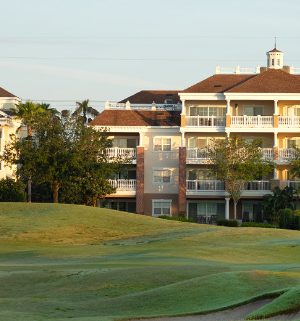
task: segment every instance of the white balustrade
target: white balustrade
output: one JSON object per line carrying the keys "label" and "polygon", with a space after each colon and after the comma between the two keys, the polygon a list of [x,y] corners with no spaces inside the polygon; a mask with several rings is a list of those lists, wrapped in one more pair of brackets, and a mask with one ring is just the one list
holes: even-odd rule
{"label": "white balustrade", "polygon": [[294,159],[296,154],[295,149],[291,148],[279,148],[278,151],[278,162],[284,163],[289,162]]}
{"label": "white balustrade", "polygon": [[258,127],[265,128],[273,127],[273,116],[249,116],[246,115],[242,116],[232,116],[231,119],[231,127],[235,127],[244,128],[242,127],[249,128],[254,128]]}
{"label": "white balustrade", "polygon": [[278,126],[280,127],[284,127],[299,128],[300,126],[300,116],[279,116],[278,119]]}
{"label": "white balustrade", "polygon": [[127,104],[127,108],[126,107],[126,103],[111,102],[107,102],[106,109],[112,109],[123,110],[128,109],[139,110],[153,110],[153,108],[163,110],[169,110],[180,111],[182,106],[180,103],[176,104],[167,104],[169,103],[161,104],[154,104],[156,103],[150,104]]}
{"label": "white balustrade", "polygon": [[114,147],[112,148],[107,148],[106,151],[106,155],[110,158],[123,158],[136,159],[136,148],[124,148]]}
{"label": "white balustrade", "polygon": [[287,186],[292,187],[295,191],[299,191],[300,189],[300,181],[287,181]]}
{"label": "white balustrade", "polygon": [[246,182],[244,187],[243,190],[249,190],[253,191],[257,190],[260,191],[264,191],[271,190],[271,186],[270,181],[266,181],[263,180],[259,181],[254,181]]}
{"label": "white balustrade", "polygon": [[209,156],[208,149],[204,148],[198,149],[200,148],[188,148],[187,151],[187,162],[196,162],[198,163],[205,162],[209,161]]}
{"label": "white balustrade", "polygon": [[125,191],[136,191],[136,180],[134,179],[118,179],[114,180],[110,179],[111,180],[108,180],[112,187],[116,188],[116,192]]}
{"label": "white balustrade", "polygon": [[226,121],[225,117],[209,116],[186,116],[186,126],[189,127],[225,127],[225,121]]}
{"label": "white balustrade", "polygon": [[224,191],[224,182],[217,180],[188,180],[187,179],[186,184],[187,191],[191,192],[206,191]]}
{"label": "white balustrade", "polygon": [[274,159],[274,152],[273,148],[263,148],[261,149],[262,153],[262,157],[264,160],[273,161]]}

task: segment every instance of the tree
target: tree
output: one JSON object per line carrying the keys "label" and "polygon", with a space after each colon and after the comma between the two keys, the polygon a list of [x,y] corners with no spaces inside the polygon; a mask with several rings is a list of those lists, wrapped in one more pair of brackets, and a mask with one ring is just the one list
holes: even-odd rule
{"label": "tree", "polygon": [[279,218],[280,210],[290,208],[288,209],[293,209],[295,208],[294,203],[294,191],[292,187],[286,187],[283,189],[278,188],[280,187],[275,187],[272,193],[273,194],[268,194],[264,196],[263,201],[263,208],[267,218],[270,221],[274,224],[278,224]]}
{"label": "tree", "polygon": [[[20,103],[15,106],[16,108],[12,110],[15,116],[21,119],[23,123],[27,128],[27,135],[29,144],[33,134],[32,129],[34,121],[36,117],[36,115],[41,114],[45,112],[45,109],[39,104],[33,103],[32,101],[28,101],[24,103]],[[27,172],[27,186],[28,202],[31,202],[31,193],[32,177],[31,173],[28,169]]]}
{"label": "tree", "polygon": [[5,178],[7,179],[1,179],[0,182],[0,202],[23,202],[25,199],[24,186],[21,181],[16,181],[10,178]]}
{"label": "tree", "polygon": [[259,140],[254,140],[249,142],[239,138],[228,138],[224,140],[214,140],[208,150],[211,166],[211,172],[217,179],[223,181],[225,185],[225,190],[233,200],[234,204],[234,220],[237,217],[236,212],[237,205],[246,182],[254,180],[266,175],[272,171],[273,165],[271,162],[263,160]]}
{"label": "tree", "polygon": [[59,117],[55,116],[51,113],[47,113],[42,115],[36,115],[33,125],[34,136],[33,139],[13,137],[11,142],[5,148],[2,158],[6,163],[18,165],[17,174],[22,177],[30,172],[34,180],[38,184],[47,184],[52,188],[53,202],[59,202],[59,192],[62,187],[67,185],[76,187],[78,193],[83,196],[80,198],[87,204],[94,204],[97,198],[113,192],[114,190],[108,182],[108,178],[118,170],[119,163],[108,159],[105,152],[106,148],[111,147],[112,144],[104,131],[97,131],[92,128],[84,126],[78,117]]}
{"label": "tree", "polygon": [[[97,110],[90,106],[89,105],[89,99],[88,99],[81,102],[76,102],[77,107],[74,112],[73,115],[74,116],[81,116],[82,114],[82,120],[83,124],[85,124],[93,118],[97,116],[99,113]],[[92,117],[90,117],[88,119],[88,115]]]}

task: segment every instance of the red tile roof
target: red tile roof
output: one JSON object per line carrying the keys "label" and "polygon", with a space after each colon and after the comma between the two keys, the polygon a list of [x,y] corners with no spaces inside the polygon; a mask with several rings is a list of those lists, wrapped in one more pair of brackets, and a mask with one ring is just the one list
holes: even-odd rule
{"label": "red tile roof", "polygon": [[88,123],[93,126],[180,126],[180,112],[174,111],[167,111],[159,110],[155,111],[135,110],[103,110],[92,122]]}
{"label": "red tile roof", "polygon": [[276,52],[281,53],[280,49],[279,51],[275,46],[275,48],[269,51],[269,53],[272,52]]}
{"label": "red tile roof", "polygon": [[143,90],[139,92],[120,101],[120,103],[125,103],[128,101],[133,104],[151,104],[154,102],[157,104],[164,104],[166,99],[171,99],[173,100],[173,104],[178,104],[176,103],[180,102],[180,98],[178,95],[179,90]]}
{"label": "red tile roof", "polygon": [[252,75],[222,74],[214,75],[184,90],[183,93],[222,93],[226,92],[247,93],[300,93],[300,79],[299,75],[293,75],[280,69],[268,69],[258,74]]}
{"label": "red tile roof", "polygon": [[16,97],[16,96],[6,90],[1,87],[0,88],[0,97]]}
{"label": "red tile roof", "polygon": [[246,81],[231,88],[228,92],[239,93],[300,93],[300,80],[299,76],[293,75],[287,72],[280,69],[269,69],[257,75],[254,77],[250,78]]}
{"label": "red tile roof", "polygon": [[222,93],[227,91],[233,87],[239,84],[244,82],[249,79],[255,77],[255,75],[246,75],[226,74],[218,74],[210,77],[192,86],[182,91],[185,93]]}

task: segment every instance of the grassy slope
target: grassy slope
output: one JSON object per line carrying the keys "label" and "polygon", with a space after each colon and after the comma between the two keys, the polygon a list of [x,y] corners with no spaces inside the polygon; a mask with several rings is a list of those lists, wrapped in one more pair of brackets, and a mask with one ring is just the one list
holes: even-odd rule
{"label": "grassy slope", "polygon": [[1,203],[0,209],[0,320],[8,321],[13,320],[67,320],[86,321],[111,320],[133,316],[169,315],[195,313],[219,309],[238,304],[271,292],[292,289],[300,284],[300,247],[299,232],[281,230],[246,228],[240,229],[204,226],[156,219],[123,213],[80,206],[39,204],[15,204]]}

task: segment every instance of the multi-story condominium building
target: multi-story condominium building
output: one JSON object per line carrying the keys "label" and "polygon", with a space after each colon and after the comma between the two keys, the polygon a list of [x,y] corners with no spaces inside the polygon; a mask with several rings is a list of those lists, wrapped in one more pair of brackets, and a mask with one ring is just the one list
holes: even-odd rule
{"label": "multi-story condominium building", "polygon": [[[10,141],[10,134],[16,134],[20,129],[21,125],[21,121],[17,119],[11,115],[11,110],[20,102],[19,98],[11,93],[0,87],[0,153],[2,153],[6,143]],[[14,177],[16,168],[14,167],[5,166],[4,162],[0,162],[0,179],[8,177]]]}
{"label": "multi-story condominium building", "polygon": [[234,136],[249,140],[260,138],[262,142],[263,157],[275,161],[276,167],[271,176],[245,184],[238,206],[238,218],[246,220],[260,219],[262,214],[261,202],[263,195],[270,193],[274,186],[300,186],[300,182],[289,176],[289,164],[294,154],[293,147],[300,146],[300,76],[297,69],[283,65],[283,53],[275,48],[267,53],[267,67],[258,67],[253,69],[237,67],[232,70],[217,67],[214,75],[184,90],[168,91],[142,91],[117,103],[107,103],[103,112],[98,115],[90,125],[109,130],[114,146],[106,151],[111,158],[117,155],[131,155],[130,159],[118,176],[112,179],[111,183],[116,189],[115,194],[107,196],[104,205],[116,209],[150,215],[185,215],[191,219],[206,222],[214,221],[216,217],[233,218],[233,204],[224,190],[224,183],[213,179],[208,175],[209,163],[207,148],[213,139],[223,139]]}

